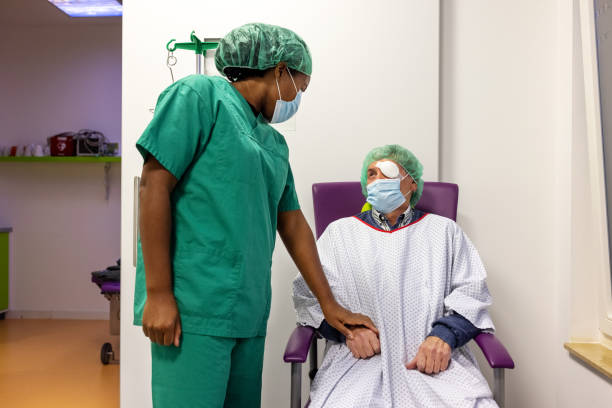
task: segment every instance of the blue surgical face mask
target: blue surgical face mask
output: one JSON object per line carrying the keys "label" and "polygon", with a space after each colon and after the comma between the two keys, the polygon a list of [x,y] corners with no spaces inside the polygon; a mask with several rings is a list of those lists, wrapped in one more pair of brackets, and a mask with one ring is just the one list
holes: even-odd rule
{"label": "blue surgical face mask", "polygon": [[278,123],[283,122],[289,119],[296,113],[298,109],[300,104],[302,91],[298,91],[294,81],[291,74],[287,68],[290,77],[296,90],[296,97],[291,101],[284,101],[281,97],[280,88],[278,83],[278,79],[276,79],[276,82],[279,95],[279,98],[276,103],[273,115],[269,123]]}
{"label": "blue surgical face mask", "polygon": [[402,178],[386,179],[380,179],[370,183],[367,187],[367,202],[371,204],[376,210],[385,214],[389,213],[396,209],[406,202],[406,197],[401,193],[400,186],[401,182],[407,175]]}

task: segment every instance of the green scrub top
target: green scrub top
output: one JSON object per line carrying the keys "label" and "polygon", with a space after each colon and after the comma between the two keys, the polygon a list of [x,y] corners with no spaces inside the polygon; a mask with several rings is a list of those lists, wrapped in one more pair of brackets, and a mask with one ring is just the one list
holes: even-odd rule
{"label": "green scrub top", "polygon": [[[268,124],[262,116],[256,117],[241,94],[223,78],[193,75],[176,82],[160,95],[153,118],[136,145],[144,158],[151,154],[179,180],[171,196],[172,216],[171,254],[175,294],[181,318],[182,330],[187,333],[241,338],[265,335],[271,300],[271,264],[276,235],[277,213],[300,209],[288,160],[288,148],[283,136]],[[139,241],[134,304],[134,324],[141,325],[143,308],[146,299],[145,270]]]}

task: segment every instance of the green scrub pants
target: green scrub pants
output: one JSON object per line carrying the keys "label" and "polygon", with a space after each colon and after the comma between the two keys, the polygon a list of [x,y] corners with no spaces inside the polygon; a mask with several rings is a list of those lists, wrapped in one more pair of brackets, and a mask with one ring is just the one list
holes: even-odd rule
{"label": "green scrub pants", "polygon": [[230,338],[189,334],[183,333],[180,347],[162,346],[152,342],[152,395],[154,408],[260,408],[261,396],[262,373],[265,337],[243,338]]}

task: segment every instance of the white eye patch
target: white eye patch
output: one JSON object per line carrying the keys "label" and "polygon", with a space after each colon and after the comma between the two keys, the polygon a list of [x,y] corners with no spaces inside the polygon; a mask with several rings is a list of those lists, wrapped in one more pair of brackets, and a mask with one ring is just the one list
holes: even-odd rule
{"label": "white eye patch", "polygon": [[400,175],[399,167],[394,163],[390,161],[380,161],[374,166],[380,169],[383,174],[384,175],[389,178],[398,178]]}

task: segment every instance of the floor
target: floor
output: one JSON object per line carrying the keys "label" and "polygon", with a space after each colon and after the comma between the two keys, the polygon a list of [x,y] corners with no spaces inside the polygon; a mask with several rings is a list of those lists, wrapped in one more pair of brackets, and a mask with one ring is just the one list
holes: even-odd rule
{"label": "floor", "polygon": [[[4,408],[103,408],[119,407],[119,364],[103,365],[100,360],[100,351],[102,344],[111,340],[108,321],[8,319],[0,321],[0,405]],[[116,349],[116,339],[112,348]]]}

